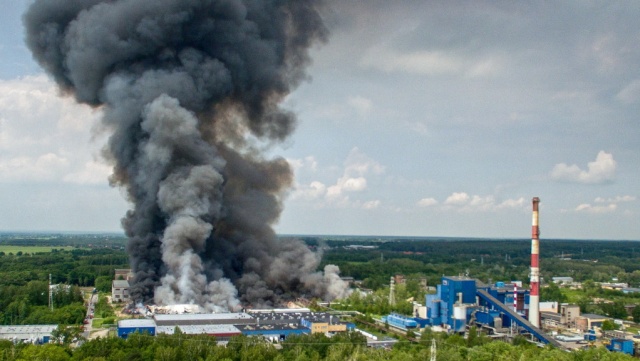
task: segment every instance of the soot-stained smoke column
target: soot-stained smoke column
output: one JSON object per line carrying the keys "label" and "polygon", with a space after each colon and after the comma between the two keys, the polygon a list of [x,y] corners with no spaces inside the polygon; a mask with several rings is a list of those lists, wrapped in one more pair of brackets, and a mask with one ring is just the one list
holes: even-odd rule
{"label": "soot-stained smoke column", "polygon": [[309,251],[301,242],[278,242],[272,227],[282,211],[282,192],[292,184],[292,171],[284,158],[266,159],[256,149],[285,139],[294,128],[295,116],[278,104],[305,77],[304,68],[309,63],[308,48],[315,42],[324,40],[328,34],[318,12],[321,3],[311,0],[150,0],[36,0],[24,16],[28,45],[40,65],[51,74],[63,92],[104,111],[104,125],[113,132],[105,152],[115,165],[111,183],[125,188],[133,207],[122,221],[129,239],[128,250],[135,275],[131,290],[133,300],[163,304],[196,303],[213,310],[234,309],[240,300],[259,305],[273,304],[284,297],[300,293],[327,298],[343,295],[346,289],[335,266],[327,266],[324,273],[316,272],[320,256]]}

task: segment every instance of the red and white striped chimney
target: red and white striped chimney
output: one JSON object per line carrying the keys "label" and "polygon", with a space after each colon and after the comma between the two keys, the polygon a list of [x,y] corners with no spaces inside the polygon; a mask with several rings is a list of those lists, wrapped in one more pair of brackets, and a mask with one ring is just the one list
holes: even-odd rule
{"label": "red and white striped chimney", "polygon": [[518,295],[518,291],[517,287],[518,287],[514,282],[514,289],[513,300],[514,312],[518,313],[517,312],[517,305]]}
{"label": "red and white striped chimney", "polygon": [[539,204],[540,200],[537,196],[532,199],[533,210],[532,221],[532,232],[531,255],[530,295],[529,314],[529,322],[538,328],[540,326],[539,303],[539,224]]}

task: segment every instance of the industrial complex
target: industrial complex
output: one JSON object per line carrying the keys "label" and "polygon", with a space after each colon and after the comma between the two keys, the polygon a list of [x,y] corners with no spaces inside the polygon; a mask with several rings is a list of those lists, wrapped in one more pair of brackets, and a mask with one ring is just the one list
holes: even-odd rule
{"label": "industrial complex", "polygon": [[[510,281],[486,283],[466,275],[442,276],[439,283],[425,296],[424,303],[414,302],[412,315],[389,314],[377,320],[379,326],[401,332],[418,334],[425,326],[437,331],[459,334],[465,334],[473,327],[492,338],[505,339],[522,336],[534,343],[568,349],[591,343],[605,335],[608,350],[634,355],[639,353],[635,338],[623,332],[607,333],[601,330],[605,321],[614,321],[609,317],[592,314],[581,314],[579,305],[539,301],[540,276],[539,259],[539,197],[532,200],[532,221],[531,258],[529,287],[523,287],[523,281]],[[177,333],[214,336],[218,342],[226,342],[236,335],[259,336],[274,342],[282,341],[293,335],[318,334],[332,335],[340,332],[357,331],[378,343],[376,336],[365,331],[357,329],[354,323],[342,321],[338,312],[314,312],[308,308],[247,309],[241,312],[207,313],[196,304],[162,306],[152,305],[130,307],[135,318],[123,319],[117,322],[117,337],[126,338],[133,333],[140,333],[152,336]],[[0,326],[0,338],[12,340],[16,342],[43,343],[49,342],[57,325],[34,325],[30,326]],[[129,282],[133,275],[130,269],[117,269],[112,284],[111,303],[129,302]],[[403,275],[395,275],[390,282],[389,304],[395,303],[394,286],[406,282]],[[553,277],[553,283],[574,284],[572,277]],[[419,278],[419,283],[423,290],[427,290],[427,279]],[[360,314],[354,311],[342,311],[347,314]]]}
{"label": "industrial complex", "polygon": [[160,333],[171,334],[178,329],[185,334],[204,334],[216,337],[217,341],[225,341],[234,336],[241,335],[253,336],[259,335],[274,341],[283,340],[291,335],[310,334],[318,333],[329,334],[351,330],[355,328],[355,324],[343,322],[336,316],[325,312],[312,312],[308,309],[282,309],[254,310],[238,313],[180,314],[155,314],[151,318],[135,319],[129,319],[118,321],[117,336],[125,338],[133,332],[145,332],[150,335],[155,335]]}
{"label": "industrial complex", "polygon": [[[532,231],[530,289],[523,289],[521,281],[500,282],[485,284],[478,280],[464,276],[443,276],[435,294],[427,294],[424,306],[414,303],[414,315],[408,317],[395,314],[382,317],[381,322],[401,330],[417,329],[428,326],[452,333],[465,334],[470,327],[474,326],[492,336],[508,338],[518,335],[526,335],[531,341],[563,348],[571,348],[568,342],[574,343],[578,342],[587,343],[596,339],[595,329],[601,327],[604,321],[612,319],[605,316],[589,314],[580,314],[580,306],[553,302],[541,303],[539,299],[540,270],[539,265],[539,198],[532,198]],[[626,339],[612,335],[606,345],[609,350],[634,355],[637,347],[634,339]],[[577,332],[575,336],[558,335],[556,330],[570,328]],[[392,277],[391,288],[395,282]]]}

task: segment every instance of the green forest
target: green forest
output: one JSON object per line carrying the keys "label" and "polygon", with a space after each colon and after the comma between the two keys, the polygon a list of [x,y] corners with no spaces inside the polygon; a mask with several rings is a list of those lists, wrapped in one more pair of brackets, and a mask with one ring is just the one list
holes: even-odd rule
{"label": "green forest", "polygon": [[[75,349],[64,343],[38,346],[0,342],[0,360],[272,360],[422,360],[430,358],[432,341],[436,346],[438,360],[505,360],[510,359],[543,360],[627,360],[625,355],[610,352],[602,348],[569,353],[549,348],[539,348],[517,338],[513,344],[494,342],[479,334],[465,339],[460,336],[424,332],[418,343],[403,339],[390,350],[367,348],[358,334],[347,334],[328,338],[316,335],[293,337],[277,347],[256,338],[236,337],[225,347],[217,346],[212,337],[181,335],[151,337],[147,335],[135,335],[126,340],[113,337],[87,341]],[[330,306],[335,309],[357,310],[367,314],[366,319],[391,312],[411,313],[411,298],[423,303],[427,291],[419,282],[425,278],[430,287],[438,284],[442,275],[467,275],[485,282],[520,280],[528,284],[530,240],[374,239],[366,238],[302,237],[309,247],[323,254],[322,264],[336,264],[341,268],[341,274],[361,281],[361,287],[373,291],[369,293],[354,292],[349,298],[333,302]],[[109,293],[115,269],[129,267],[123,238],[111,236],[104,246],[99,236],[10,236],[0,235],[0,246],[14,247],[15,252],[0,252],[0,322],[5,325],[16,324],[45,324],[80,325],[86,312],[82,294],[95,288],[102,293]],[[640,242],[543,240],[541,244],[541,265],[543,285],[540,299],[578,303],[583,312],[603,314],[616,318],[627,317],[623,305],[640,303],[640,294],[626,295],[619,291],[602,289],[597,282],[623,281],[634,287],[640,286]],[[570,276],[584,284],[581,290],[567,290],[548,282],[553,276]],[[396,305],[389,306],[389,278],[397,274],[404,274],[407,283],[396,286]],[[48,306],[48,274],[56,286],[53,299],[53,311]],[[632,318],[640,323],[640,307]],[[372,248],[344,247],[349,245],[372,246]],[[594,299],[608,299],[608,303],[594,302]]]}
{"label": "green forest", "polygon": [[453,335],[424,333],[419,342],[400,341],[391,349],[367,348],[364,337],[356,333],[339,334],[330,338],[322,334],[292,336],[282,343],[280,348],[260,338],[241,336],[233,337],[226,345],[217,345],[215,338],[208,336],[188,336],[178,332],[173,335],[161,335],[154,337],[144,334],[131,334],[127,340],[116,338],[101,338],[88,341],[75,349],[63,344],[50,344],[42,346],[14,344],[8,341],[0,341],[0,360],[39,360],[58,361],[75,360],[108,361],[112,360],[145,361],[265,361],[269,360],[284,361],[327,361],[362,360],[372,361],[381,360],[401,361],[426,360],[430,358],[433,344],[437,360],[458,361],[504,361],[519,360],[588,361],[597,360],[601,361],[634,360],[631,356],[610,352],[603,348],[596,348],[569,353],[564,351],[548,347],[540,348],[516,337],[514,343],[492,342],[480,335],[470,335],[466,340],[458,335]]}
{"label": "green forest", "polygon": [[[0,323],[5,325],[34,324],[81,324],[86,314],[83,297],[80,287],[94,287],[97,280],[101,284],[104,291],[110,291],[114,268],[128,268],[128,258],[124,251],[106,248],[76,249],[69,251],[53,251],[37,253],[0,254]],[[49,309],[48,288],[49,273],[53,284],[58,285],[53,291],[53,310]]]}

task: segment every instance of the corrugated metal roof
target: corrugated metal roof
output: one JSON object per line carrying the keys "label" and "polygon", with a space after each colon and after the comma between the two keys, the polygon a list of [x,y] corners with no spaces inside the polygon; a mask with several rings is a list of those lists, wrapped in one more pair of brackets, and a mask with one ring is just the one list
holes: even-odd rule
{"label": "corrugated metal roof", "polygon": [[586,314],[581,314],[580,316],[585,318],[592,319],[611,319],[611,317],[601,315],[593,314],[588,314],[584,313]]}
{"label": "corrugated metal roof", "polygon": [[118,321],[118,327],[121,328],[128,328],[149,327],[156,327],[156,322],[152,319],[126,319]]}
{"label": "corrugated metal roof", "polygon": [[159,326],[155,329],[157,333],[173,334],[175,332],[175,328],[178,327],[182,333],[189,334],[197,334],[218,335],[241,334],[239,329],[232,325],[178,325],[176,326]]}
{"label": "corrugated metal roof", "polygon": [[50,335],[59,325],[9,325],[7,326],[0,326],[0,338],[7,339],[14,338],[29,338],[37,336]]}
{"label": "corrugated metal roof", "polygon": [[204,321],[235,320],[243,320],[252,319],[254,318],[245,313],[214,313],[212,314],[158,314],[154,315],[154,319],[158,322],[165,322],[169,321],[173,322],[178,321]]}

